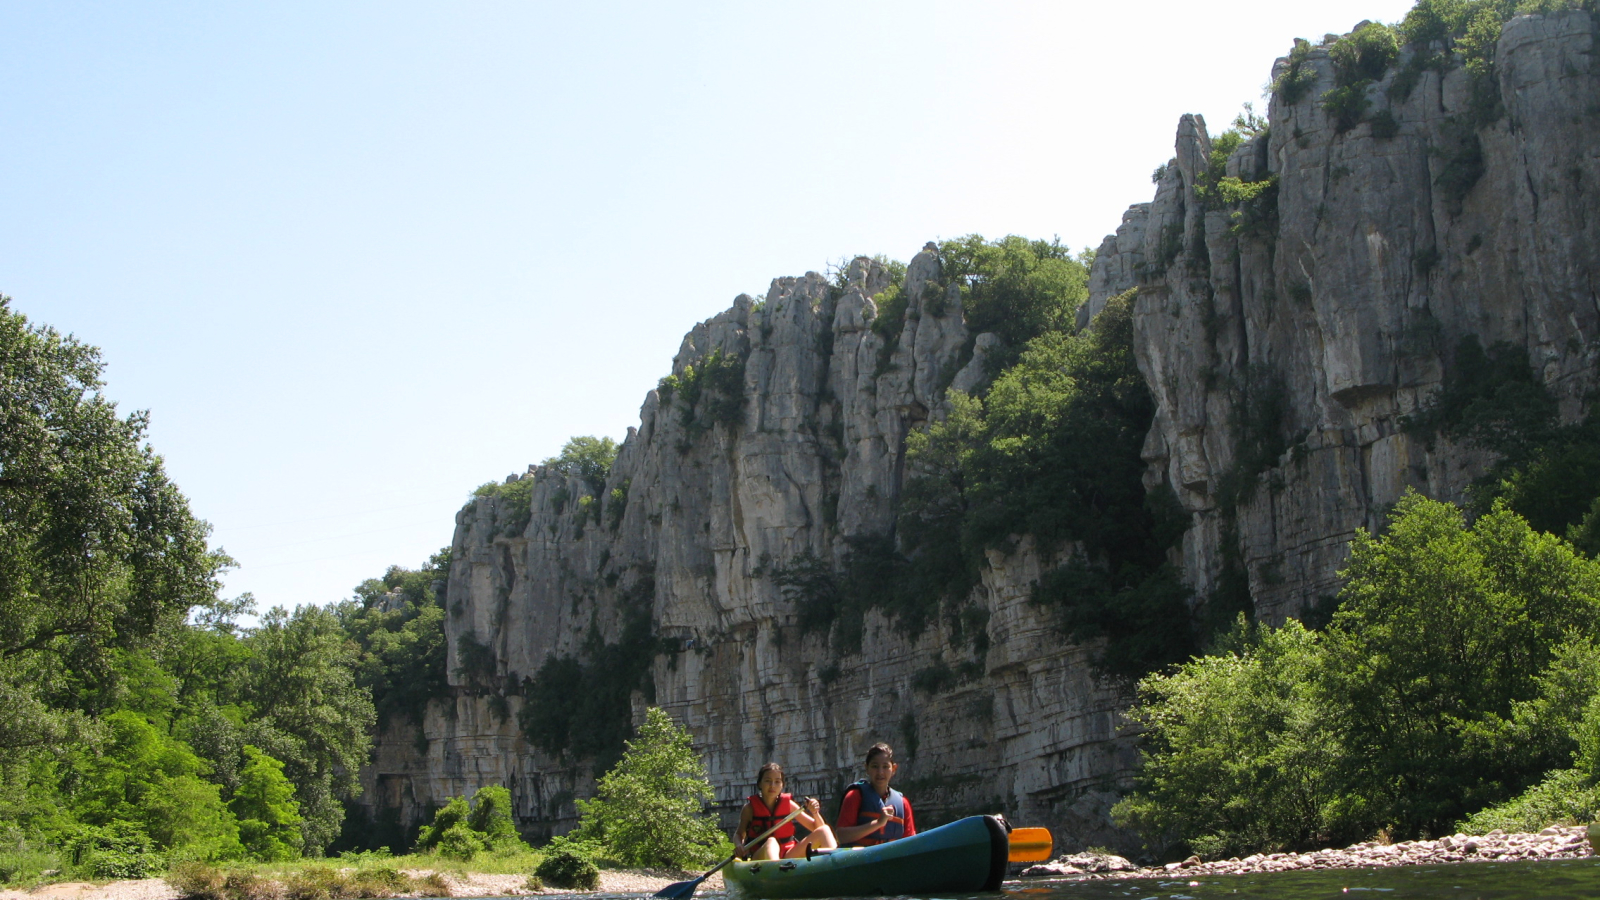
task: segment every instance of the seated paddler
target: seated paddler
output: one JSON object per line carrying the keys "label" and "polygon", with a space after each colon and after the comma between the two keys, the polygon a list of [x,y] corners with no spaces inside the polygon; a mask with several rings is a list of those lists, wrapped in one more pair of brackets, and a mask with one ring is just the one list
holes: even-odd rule
{"label": "seated paddler", "polygon": [[[784,774],[780,765],[768,762],[759,769],[755,792],[741,810],[739,823],[733,835],[737,855],[747,859],[769,860],[782,858],[805,857],[808,846],[823,850],[837,848],[833,833],[821,816],[818,801],[813,798],[806,798],[800,808],[790,794],[784,792]],[[797,837],[797,824],[810,832],[803,837]],[[780,825],[770,836],[762,836],[776,825]],[[798,814],[788,822],[783,821],[798,809]]]}
{"label": "seated paddler", "polygon": [[844,794],[834,832],[836,838],[842,846],[869,846],[913,835],[916,831],[910,803],[901,793],[890,787],[890,782],[897,770],[891,747],[880,741],[867,750],[865,766],[867,778],[849,786]]}

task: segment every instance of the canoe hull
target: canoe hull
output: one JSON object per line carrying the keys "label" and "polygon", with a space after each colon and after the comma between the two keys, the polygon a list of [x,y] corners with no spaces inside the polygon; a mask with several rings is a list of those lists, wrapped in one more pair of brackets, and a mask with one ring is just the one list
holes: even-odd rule
{"label": "canoe hull", "polygon": [[870,847],[849,849],[807,860],[803,859],[732,863],[723,872],[729,890],[744,898],[797,898],[866,896],[997,891],[1007,871],[1008,845],[1004,826],[993,816],[973,816],[903,839]]}

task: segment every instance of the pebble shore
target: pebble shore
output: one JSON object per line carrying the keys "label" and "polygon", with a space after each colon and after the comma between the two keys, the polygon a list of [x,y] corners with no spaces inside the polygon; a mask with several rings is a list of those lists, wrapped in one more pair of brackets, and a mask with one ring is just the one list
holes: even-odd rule
{"label": "pebble shore", "polygon": [[1328,849],[1305,853],[1275,853],[1205,862],[1196,857],[1156,867],[1140,867],[1119,856],[1089,853],[1071,854],[1023,870],[1022,877],[1079,880],[1169,877],[1175,874],[1215,875],[1310,870],[1368,868],[1481,861],[1569,859],[1594,855],[1585,826],[1552,826],[1536,834],[1493,831],[1486,835],[1456,835],[1435,839],[1386,844],[1370,840],[1341,849]]}

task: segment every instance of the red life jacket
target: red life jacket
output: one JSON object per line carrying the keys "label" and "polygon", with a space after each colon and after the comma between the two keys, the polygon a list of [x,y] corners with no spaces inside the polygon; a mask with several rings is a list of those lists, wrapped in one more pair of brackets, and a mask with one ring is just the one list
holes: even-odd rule
{"label": "red life jacket", "polygon": [[[751,820],[744,837],[747,841],[761,835],[795,809],[790,793],[781,793],[775,809],[769,810],[759,794],[751,795],[748,799],[752,813]],[[793,842],[795,831],[794,823],[792,819],[771,835],[782,845]]]}
{"label": "red life jacket", "polygon": [[846,792],[857,791],[860,797],[856,822],[839,822],[841,827],[867,824],[877,821],[881,810],[886,808],[903,822],[889,822],[882,829],[852,841],[850,846],[869,846],[901,838],[905,835],[903,823],[906,814],[904,796],[891,787],[887,800],[880,797],[866,780],[851,785]]}

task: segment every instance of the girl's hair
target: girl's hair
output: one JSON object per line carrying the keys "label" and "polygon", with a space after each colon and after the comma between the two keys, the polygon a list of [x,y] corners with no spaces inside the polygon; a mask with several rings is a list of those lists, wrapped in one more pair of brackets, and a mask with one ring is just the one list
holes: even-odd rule
{"label": "girl's hair", "polygon": [[774,762],[770,762],[761,766],[758,772],[756,782],[757,791],[764,776],[769,772],[776,772],[781,782],[784,780],[783,771],[781,766]]}
{"label": "girl's hair", "polygon": [[868,765],[878,756],[884,756],[893,764],[893,751],[890,746],[882,742],[878,742],[867,750],[865,761]]}

